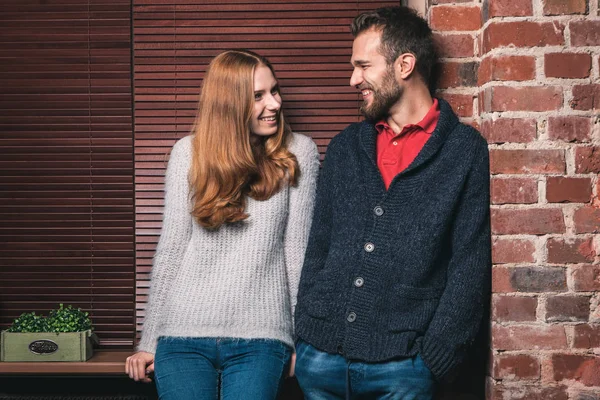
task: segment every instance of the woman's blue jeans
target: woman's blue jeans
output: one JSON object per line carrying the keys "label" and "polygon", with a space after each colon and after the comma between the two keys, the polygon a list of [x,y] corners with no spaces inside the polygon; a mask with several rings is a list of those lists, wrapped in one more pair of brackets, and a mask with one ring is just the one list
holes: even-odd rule
{"label": "woman's blue jeans", "polygon": [[377,363],[370,363],[348,360],[340,355],[323,352],[299,339],[296,348],[296,358],[295,373],[306,400],[338,400],[345,399],[384,400],[432,400],[434,395],[435,383],[433,375],[423,361],[420,356],[405,358]]}
{"label": "woman's blue jeans", "polygon": [[282,385],[284,376],[288,371],[292,349],[279,340],[261,339],[212,338],[188,338],[160,337],[158,343],[155,358],[155,379],[159,398],[165,400],[219,399],[227,400],[238,399],[275,399]]}

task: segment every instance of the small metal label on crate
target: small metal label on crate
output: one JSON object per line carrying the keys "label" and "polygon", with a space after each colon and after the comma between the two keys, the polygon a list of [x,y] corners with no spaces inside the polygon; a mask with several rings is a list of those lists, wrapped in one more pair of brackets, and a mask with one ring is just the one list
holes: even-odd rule
{"label": "small metal label on crate", "polygon": [[44,339],[40,340],[36,340],[30,343],[28,347],[31,352],[35,354],[52,354],[58,350],[58,344],[50,340]]}

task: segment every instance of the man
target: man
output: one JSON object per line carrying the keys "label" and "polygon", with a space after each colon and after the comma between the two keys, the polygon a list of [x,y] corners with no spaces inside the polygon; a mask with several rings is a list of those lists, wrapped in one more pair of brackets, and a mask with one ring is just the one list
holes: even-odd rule
{"label": "man", "polygon": [[460,123],[447,102],[432,97],[430,91],[431,71],[436,61],[431,30],[423,19],[407,7],[393,7],[362,14],[352,24],[354,39],[351,63],[355,67],[349,83],[362,92],[365,121],[351,125],[333,139],[328,148],[318,186],[315,212],[301,279],[296,310],[297,356],[296,375],[307,399],[363,398],[368,399],[431,399],[437,382],[451,379],[478,331],[490,289],[489,156],[486,142],[475,129]]}

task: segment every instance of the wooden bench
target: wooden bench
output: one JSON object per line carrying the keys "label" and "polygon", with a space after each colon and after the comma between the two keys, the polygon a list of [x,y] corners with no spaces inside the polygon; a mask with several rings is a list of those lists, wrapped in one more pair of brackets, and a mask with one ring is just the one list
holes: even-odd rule
{"label": "wooden bench", "polygon": [[0,374],[28,374],[43,375],[47,374],[52,375],[69,375],[73,374],[82,375],[125,375],[125,359],[133,353],[130,351],[96,351],[92,358],[85,362],[0,362]]}
{"label": "wooden bench", "polygon": [[98,350],[91,359],[85,362],[0,362],[0,399],[36,399],[45,400],[49,399],[130,400],[156,400],[157,396],[154,384],[146,384],[132,381],[125,373],[125,360],[133,351],[102,351]]}

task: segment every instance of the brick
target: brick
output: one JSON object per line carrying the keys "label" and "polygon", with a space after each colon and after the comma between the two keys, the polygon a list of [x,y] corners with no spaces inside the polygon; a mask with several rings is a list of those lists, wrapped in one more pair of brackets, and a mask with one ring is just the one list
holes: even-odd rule
{"label": "brick", "polygon": [[472,31],[480,29],[482,25],[481,10],[478,6],[473,7],[471,6],[437,6],[430,9],[430,25],[433,30],[446,31]]}
{"label": "brick", "polygon": [[551,140],[560,140],[568,142],[590,142],[592,128],[591,119],[587,117],[569,116],[558,116],[548,118],[548,135]]}
{"label": "brick", "polygon": [[575,110],[600,110],[600,84],[595,84],[593,85],[575,85],[572,90],[573,98],[570,103],[571,108]]}
{"label": "brick", "polygon": [[537,180],[532,178],[511,178],[505,179],[493,178],[491,181],[491,198],[492,204],[526,204],[537,203],[538,197]]}
{"label": "brick", "polygon": [[582,53],[548,53],[544,55],[544,69],[546,77],[563,78],[586,78],[590,76],[592,58],[590,54]]}
{"label": "brick", "polygon": [[489,0],[489,17],[491,18],[495,17],[512,16],[532,16],[533,14],[532,0]]}
{"label": "brick", "polygon": [[582,146],[580,147],[576,147],[575,152],[575,161],[576,173],[600,173],[600,146],[588,146],[584,147]]}
{"label": "brick", "polygon": [[535,64],[535,58],[530,56],[499,56],[497,57],[487,57],[482,60],[479,71],[478,84],[482,85],[490,81],[524,81],[534,79],[536,75]]}
{"label": "brick", "polygon": [[581,324],[574,327],[573,344],[573,348],[581,348],[585,349],[596,348],[600,347],[600,325]]}
{"label": "brick", "polygon": [[515,150],[491,149],[490,154],[491,174],[564,174],[566,168],[564,151],[552,149],[545,150],[523,149]]}
{"label": "brick", "polygon": [[538,111],[536,112],[557,110],[563,107],[563,91],[561,87],[551,86],[535,86],[523,87],[496,86],[487,88],[483,92],[483,107],[485,112],[527,111]]}
{"label": "brick", "polygon": [[555,381],[561,381],[565,379],[570,380],[574,380],[581,383],[586,386],[600,386],[600,375],[598,372],[600,369],[600,357],[591,355],[565,354],[554,354],[552,357],[553,377]]}
{"label": "brick", "polygon": [[442,92],[440,97],[449,102],[453,109],[459,117],[473,117],[473,95],[455,94],[444,93]]}
{"label": "brick", "polygon": [[493,263],[499,264],[510,263],[531,263],[535,262],[535,245],[532,240],[522,239],[517,239],[495,238],[492,242],[492,257]]}
{"label": "brick", "polygon": [[511,322],[534,321],[536,320],[536,312],[538,301],[536,297],[508,296],[498,296],[494,295],[492,302],[492,320],[499,322]]}
{"label": "brick", "polygon": [[600,233],[600,209],[593,207],[583,207],[576,210],[573,217],[575,230],[575,233]]}
{"label": "brick", "polygon": [[565,228],[564,217],[561,209],[553,208],[555,209],[493,209],[491,213],[492,227],[492,233],[501,235],[504,234],[523,234],[542,235],[552,233],[565,233]]}
{"label": "brick", "polygon": [[571,43],[574,46],[596,46],[600,45],[600,20],[582,20],[578,21],[569,22]]}
{"label": "brick", "polygon": [[492,293],[506,293],[513,292],[514,288],[512,287],[511,278],[513,268],[508,268],[496,266],[492,266]]}
{"label": "brick", "polygon": [[567,348],[567,340],[564,327],[556,325],[529,325],[507,326],[494,325],[492,328],[492,346],[494,350],[555,350]]}
{"label": "brick", "polygon": [[438,83],[438,88],[443,89],[453,87],[474,87],[477,83],[477,72],[479,64],[478,62],[443,62],[440,66],[440,75]]}
{"label": "brick", "polygon": [[457,3],[471,3],[474,1],[472,0],[433,0],[432,3],[433,4],[440,4]]}
{"label": "brick", "polygon": [[524,385],[520,384],[516,386],[511,386],[502,384],[493,388],[491,396],[488,400],[567,400],[568,398],[567,386],[553,386],[544,384],[544,387],[540,387],[538,384],[534,385]]}
{"label": "brick", "polygon": [[591,178],[552,177],[548,177],[546,184],[546,198],[549,203],[572,202],[586,203],[590,201],[592,193]]}
{"label": "brick", "polygon": [[492,120],[485,120],[482,125],[481,133],[489,143],[503,143],[507,142],[516,143],[528,143],[534,141],[537,135],[537,130],[536,121],[533,119],[521,119],[501,118],[494,121]]}
{"label": "brick", "polygon": [[521,81],[530,80],[535,78],[535,58],[528,56],[503,56],[499,57],[494,57],[493,62],[492,79],[502,81]]}
{"label": "brick", "polygon": [[546,313],[545,318],[547,322],[584,322],[588,321],[590,312],[590,296],[554,296],[548,298],[546,301]]}
{"label": "brick", "polygon": [[572,268],[571,275],[573,283],[573,287],[575,291],[591,292],[592,291],[600,291],[600,266],[588,264],[581,266]]}
{"label": "brick", "polygon": [[564,45],[564,32],[565,26],[558,22],[541,22],[520,21],[516,22],[493,22],[488,25],[483,32],[482,47],[483,55],[495,48],[510,46],[519,47],[556,46]]}
{"label": "brick", "polygon": [[587,14],[587,7],[586,0],[544,0],[544,15],[554,15],[577,14]]}
{"label": "brick", "polygon": [[548,262],[556,264],[582,263],[594,261],[596,254],[593,243],[592,238],[550,238],[547,242]]}
{"label": "brick", "polygon": [[556,267],[519,267],[510,269],[510,285],[514,291],[521,292],[565,292],[567,288],[565,268]]}
{"label": "brick", "polygon": [[474,37],[469,34],[454,34],[434,33],[434,40],[439,56],[443,58],[459,58],[474,57]]}
{"label": "brick", "polygon": [[535,379],[540,377],[540,360],[533,356],[526,354],[503,354],[494,357],[493,374],[492,376],[497,379]]}

